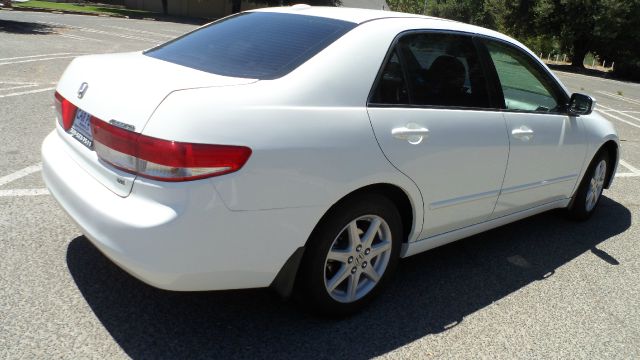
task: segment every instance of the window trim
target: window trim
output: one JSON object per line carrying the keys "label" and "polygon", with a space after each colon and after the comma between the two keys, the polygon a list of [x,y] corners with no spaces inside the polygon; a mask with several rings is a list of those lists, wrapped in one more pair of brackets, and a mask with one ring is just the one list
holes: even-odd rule
{"label": "window trim", "polygon": [[[391,43],[381,64],[367,98],[367,108],[399,108],[422,109],[455,110],[486,111],[501,111],[504,109],[497,107],[500,103],[500,97],[498,97],[493,88],[495,85],[492,80],[486,76],[488,70],[485,58],[475,39],[479,34],[462,31],[439,29],[412,29],[399,32]],[[463,36],[468,37],[471,41],[479,62],[482,74],[486,79],[485,83],[490,107],[478,107],[456,106],[408,104],[386,104],[376,103],[372,101],[376,90],[384,72],[384,68],[397,48],[401,39],[407,36],[417,34],[445,34]],[[401,51],[398,51],[398,57],[402,67],[404,80],[407,87],[410,102],[413,102],[413,92],[407,78],[407,73],[404,57]],[[504,102],[504,96],[501,101]]]}
{"label": "window trim", "polygon": [[[499,102],[502,106],[501,111],[511,113],[522,113],[548,115],[557,115],[568,116],[568,105],[570,97],[555,77],[541,64],[540,60],[530,54],[519,46],[508,41],[501,39],[485,35],[477,35],[478,43],[482,56],[486,57],[487,66],[491,69],[485,74],[494,85],[492,87],[497,90],[500,97]],[[559,97],[558,102],[559,111],[553,111],[545,112],[533,110],[507,109],[501,83],[496,69],[487,47],[484,41],[492,41],[500,44],[516,52],[529,60],[532,65],[546,78],[554,93],[554,97]]]}

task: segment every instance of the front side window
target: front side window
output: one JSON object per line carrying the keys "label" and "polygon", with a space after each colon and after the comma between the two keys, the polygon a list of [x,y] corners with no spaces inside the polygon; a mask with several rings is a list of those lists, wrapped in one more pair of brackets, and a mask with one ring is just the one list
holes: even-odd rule
{"label": "front side window", "polygon": [[[487,86],[473,42],[470,36],[436,33],[416,33],[406,35],[399,40],[384,69],[373,97],[371,103],[390,104],[404,104],[408,102],[413,105],[453,107],[482,108],[490,107]],[[391,97],[377,96],[390,88],[389,78],[399,78],[403,77],[401,89],[405,89],[405,81],[409,92],[409,97]],[[390,76],[391,72],[398,76]]]}
{"label": "front side window", "polygon": [[558,112],[561,106],[559,92],[547,74],[543,73],[537,65],[523,52],[508,45],[493,41],[486,41],[485,43],[498,75],[504,98],[506,108],[512,110],[544,112]]}
{"label": "front side window", "polygon": [[145,52],[145,55],[184,66],[224,76],[261,79],[274,79],[285,75],[311,58],[347,32],[355,27],[356,23],[326,18],[294,14],[250,12],[228,17]]}

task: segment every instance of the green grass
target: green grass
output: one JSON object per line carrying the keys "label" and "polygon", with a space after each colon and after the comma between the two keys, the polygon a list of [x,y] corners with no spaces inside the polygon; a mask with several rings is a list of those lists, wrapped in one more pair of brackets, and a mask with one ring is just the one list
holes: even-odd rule
{"label": "green grass", "polygon": [[13,3],[13,7],[26,8],[39,8],[64,11],[71,11],[89,13],[95,14],[114,15],[128,16],[141,17],[157,15],[157,14],[151,12],[140,10],[134,10],[116,7],[108,7],[96,5],[81,5],[73,3],[59,3],[37,0],[33,0],[23,3]]}

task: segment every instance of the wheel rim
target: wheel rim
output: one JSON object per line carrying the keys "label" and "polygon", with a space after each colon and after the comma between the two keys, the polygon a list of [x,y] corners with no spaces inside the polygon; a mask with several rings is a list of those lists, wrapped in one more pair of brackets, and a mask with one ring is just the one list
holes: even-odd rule
{"label": "wheel rim", "polygon": [[596,167],[592,177],[591,176],[589,187],[586,195],[585,208],[587,212],[592,211],[596,205],[599,198],[603,190],[604,183],[606,175],[606,169],[607,165],[605,160],[601,160]]}
{"label": "wheel rim", "polygon": [[325,287],[330,296],[337,301],[344,303],[357,301],[373,290],[384,274],[390,259],[392,247],[392,237],[390,227],[384,219],[376,215],[364,215],[352,221],[342,229],[331,245],[324,264],[324,281]]}

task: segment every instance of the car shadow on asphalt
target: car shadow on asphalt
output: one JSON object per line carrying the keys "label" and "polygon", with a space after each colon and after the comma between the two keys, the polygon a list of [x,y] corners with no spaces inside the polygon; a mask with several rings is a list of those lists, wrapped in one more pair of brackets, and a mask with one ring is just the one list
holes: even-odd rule
{"label": "car shadow on asphalt", "polygon": [[631,212],[622,205],[603,196],[598,210],[589,221],[580,223],[566,220],[559,211],[548,212],[402,260],[393,283],[382,296],[363,312],[343,320],[327,319],[308,314],[291,302],[284,302],[267,289],[232,291],[182,293],[159,290],[143,284],[121,270],[106,258],[84,237],[78,237],[69,244],[67,252],[68,268],[79,289],[97,317],[122,349],[133,358],[304,358],[337,358],[366,359],[389,352],[426,335],[442,332],[464,321],[465,317],[536,281],[543,281],[553,275],[556,269],[586,252],[591,252],[601,259],[595,266],[610,267],[620,262],[596,246],[629,228],[631,224]]}

